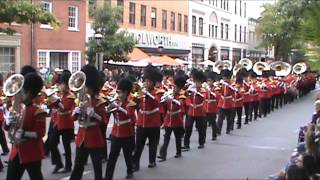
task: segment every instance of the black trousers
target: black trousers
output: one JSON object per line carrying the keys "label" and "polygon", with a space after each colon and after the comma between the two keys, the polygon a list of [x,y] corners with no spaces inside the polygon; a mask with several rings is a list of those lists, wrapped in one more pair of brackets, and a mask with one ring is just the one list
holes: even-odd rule
{"label": "black trousers", "polygon": [[0,143],[2,150],[4,153],[8,153],[9,151],[9,149],[7,143],[5,134],[2,128],[2,125],[0,128]]}
{"label": "black trousers", "polygon": [[176,153],[177,155],[181,155],[182,139],[182,135],[184,130],[183,127],[172,128],[170,127],[165,127],[164,142],[161,148],[160,149],[160,156],[165,157],[167,156],[167,150],[170,140],[170,139],[172,132],[174,133],[176,145]]}
{"label": "black trousers", "polygon": [[71,180],[78,180],[82,178],[83,170],[84,172],[84,167],[87,162],[88,156],[90,155],[92,162],[94,170],[94,172],[95,180],[101,180],[102,178],[102,166],[101,157],[102,149],[100,148],[86,148],[82,145],[81,147],[77,147],[76,150],[76,155],[75,159],[74,168],[71,174],[70,179]]}
{"label": "black trousers", "polygon": [[205,141],[206,134],[205,130],[205,126],[206,120],[205,122],[205,117],[203,117],[189,116],[187,121],[186,122],[186,130],[184,140],[184,145],[185,147],[189,147],[190,143],[190,138],[192,134],[192,131],[194,123],[196,123],[196,126],[198,130],[199,136],[198,140],[199,144],[200,145],[204,145]]}
{"label": "black trousers", "polygon": [[251,110],[252,103],[250,102],[245,102],[244,105],[245,119],[245,124],[248,124],[249,121],[252,121],[252,108]]}
{"label": "black trousers", "polygon": [[113,137],[111,139],[111,148],[109,156],[109,158],[106,169],[106,180],[112,180],[113,178],[114,171],[118,157],[122,148],[125,160],[125,161],[127,168],[127,174],[131,174],[133,173],[132,164],[132,152],[135,144],[135,140],[133,135],[132,137],[121,138]]}
{"label": "black trousers", "polygon": [[[48,128],[47,138],[44,144],[45,148],[45,154],[48,155],[50,154],[51,148],[52,137],[53,129],[53,124],[51,120]],[[52,164],[54,164],[53,161]],[[52,156],[51,157],[52,159]]]}
{"label": "black trousers", "polygon": [[140,167],[140,161],[141,155],[143,151],[145,144],[147,138],[148,138],[149,146],[149,163],[156,163],[157,147],[159,142],[160,134],[160,127],[149,128],[137,127],[136,132],[136,147],[135,152],[133,156],[133,161],[134,165],[138,168]]}
{"label": "black trousers", "polygon": [[269,107],[269,99],[265,98],[262,98],[260,102],[261,109],[261,113],[265,118],[267,116]]}
{"label": "black trousers", "polygon": [[275,106],[276,102],[276,97],[277,96],[273,95],[270,100],[270,110],[273,111],[274,111]]}
{"label": "black trousers", "polygon": [[233,122],[234,122],[236,115],[237,117],[237,125],[240,129],[241,128],[242,122],[242,107],[236,107],[238,108],[234,108]]}
{"label": "black trousers", "polygon": [[53,163],[54,161],[56,165],[59,166],[63,165],[61,159],[60,153],[58,147],[60,136],[60,135],[62,136],[62,140],[65,152],[65,167],[66,169],[70,169],[72,168],[71,149],[71,141],[73,140],[74,136],[74,131],[73,129],[69,129],[57,130],[55,127],[54,130],[55,131],[52,136],[51,152]]}
{"label": "black trousers", "polygon": [[13,160],[8,162],[8,166],[6,179],[9,180],[17,180],[21,179],[23,175],[25,170],[27,170],[28,173],[31,180],[42,180],[43,178],[43,176],[41,170],[41,161],[42,160],[24,164],[21,164],[20,162],[18,154]]}
{"label": "black trousers", "polygon": [[[104,146],[103,151],[104,153],[102,154],[102,158],[106,160],[108,159],[108,154],[107,143],[105,143],[105,148]],[[106,135],[107,129],[107,125],[105,126],[99,126],[101,127],[101,131],[104,139],[106,142]]]}
{"label": "black trousers", "polygon": [[232,121],[232,110],[234,109],[221,109],[219,110],[218,123],[218,134],[221,134],[223,123],[224,119],[228,120],[227,121],[227,125],[226,132],[229,133],[231,129]]}
{"label": "black trousers", "polygon": [[217,136],[217,125],[216,121],[217,115],[216,113],[207,113],[206,120],[207,122],[205,127],[206,127],[207,130],[207,124],[209,124],[211,126],[212,130],[212,138],[216,138]]}
{"label": "black trousers", "polygon": [[253,115],[254,120],[257,120],[258,117],[260,112],[259,111],[259,107],[260,101],[254,101],[252,102],[251,103],[250,111],[251,115],[251,118]]}

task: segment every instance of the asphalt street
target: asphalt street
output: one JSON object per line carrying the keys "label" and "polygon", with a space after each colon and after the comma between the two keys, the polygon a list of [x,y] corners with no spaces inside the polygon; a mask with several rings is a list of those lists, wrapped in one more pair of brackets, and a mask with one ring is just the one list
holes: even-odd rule
{"label": "asphalt street", "polygon": [[[287,105],[282,108],[271,113],[268,117],[260,119],[242,127],[242,129],[233,131],[230,135],[225,134],[225,126],[224,124],[223,134],[219,137],[217,141],[211,141],[208,137],[204,149],[197,149],[198,132],[194,129],[191,139],[191,150],[182,154],[182,158],[178,159],[174,158],[175,152],[174,137],[172,136],[168,151],[167,161],[163,162],[158,162],[156,168],[150,169],[147,167],[148,163],[148,147],[146,146],[143,153],[139,172],[134,173],[134,179],[248,179],[264,179],[281,169],[284,166],[297,142],[298,128],[310,121],[313,111],[313,106],[314,96],[320,90],[315,90],[307,96]],[[53,167],[49,158],[42,161],[42,169],[45,179],[68,179],[70,174],[51,174]],[[124,179],[126,175],[126,168],[123,156],[121,153],[115,171],[114,179]],[[94,175],[90,159],[84,171],[83,179],[93,179]],[[0,179],[4,179],[6,174],[6,168],[0,174]],[[2,156],[2,161],[8,160],[8,156]],[[60,143],[59,147],[62,153],[64,149]],[[72,146],[74,159],[74,154],[75,147],[73,142]],[[23,178],[28,179],[26,171]],[[160,145],[164,142],[161,135]],[[110,134],[111,127],[107,130]],[[212,131],[208,129],[208,135]],[[102,169],[105,171],[105,163]],[[160,134],[164,134],[163,130]]]}

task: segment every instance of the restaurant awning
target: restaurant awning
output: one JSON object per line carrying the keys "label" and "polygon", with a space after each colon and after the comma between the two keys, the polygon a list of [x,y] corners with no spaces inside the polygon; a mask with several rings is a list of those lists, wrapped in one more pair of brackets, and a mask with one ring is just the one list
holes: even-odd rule
{"label": "restaurant awning", "polygon": [[177,66],[181,65],[172,58],[166,55],[162,56],[152,56],[151,58],[151,62],[153,63],[165,65],[170,66]]}
{"label": "restaurant awning", "polygon": [[130,62],[131,61],[138,61],[143,60],[150,59],[150,56],[138,48],[133,48],[133,51],[131,52],[127,55]]}

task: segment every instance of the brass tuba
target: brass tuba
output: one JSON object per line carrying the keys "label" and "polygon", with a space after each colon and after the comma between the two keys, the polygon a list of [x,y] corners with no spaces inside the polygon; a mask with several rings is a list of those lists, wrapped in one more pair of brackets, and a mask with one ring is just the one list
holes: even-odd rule
{"label": "brass tuba", "polygon": [[79,107],[80,105],[81,113],[78,120],[79,121],[79,125],[87,128],[90,122],[90,116],[89,118],[86,114],[86,109],[91,106],[91,99],[90,95],[86,93],[85,85],[86,81],[86,77],[85,73],[81,71],[76,71],[78,72],[73,73],[70,78],[68,84],[71,91],[78,94],[76,103]]}
{"label": "brass tuba", "polygon": [[307,67],[306,63],[302,62],[298,62],[300,63],[296,63],[293,67],[292,70],[293,68],[293,73],[297,74],[301,74],[307,71]]}
{"label": "brass tuba", "polygon": [[270,68],[270,69],[275,71],[277,77],[278,76],[286,76],[290,74],[292,67],[290,64],[282,61],[276,61],[269,64]]}
{"label": "brass tuba", "polygon": [[24,76],[20,74],[15,74],[11,76],[5,81],[3,88],[3,93],[8,97],[14,97],[11,107],[6,107],[9,109],[6,109],[11,117],[13,117],[13,121],[10,124],[8,132],[8,137],[10,141],[10,143],[19,143],[17,139],[15,137],[17,131],[22,130],[23,122],[23,108],[21,108],[21,91],[23,87],[24,83]]}
{"label": "brass tuba", "polygon": [[233,69],[233,76],[236,76],[239,70],[245,67],[241,64],[236,64]]}
{"label": "brass tuba", "polygon": [[241,59],[239,62],[239,64],[243,65],[244,69],[245,67],[248,72],[251,68],[252,70],[253,65],[252,61],[250,59],[244,58],[245,59]]}
{"label": "brass tuba", "polygon": [[225,69],[232,70],[232,62],[229,60],[222,60],[224,61],[219,61],[215,62],[214,69],[215,72],[219,74],[220,74],[221,70]]}
{"label": "brass tuba", "polygon": [[270,68],[268,64],[269,63],[258,61],[260,62],[256,62],[253,67],[253,71],[258,75],[262,75],[262,72],[265,70],[269,70]]}

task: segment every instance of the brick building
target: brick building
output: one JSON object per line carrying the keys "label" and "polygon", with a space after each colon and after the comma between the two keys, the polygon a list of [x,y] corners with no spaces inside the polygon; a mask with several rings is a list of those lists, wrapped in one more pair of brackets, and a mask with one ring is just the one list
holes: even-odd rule
{"label": "brick building", "polygon": [[[9,36],[4,34],[0,34],[0,72],[5,73],[11,70],[19,71],[20,67],[24,65],[31,65],[38,68],[44,67],[51,70],[58,68],[68,69],[73,72],[79,70],[85,59],[85,38],[86,30],[85,26],[86,18],[86,0],[34,0],[33,3],[40,3],[44,9],[52,13],[61,21],[61,25],[58,29],[54,29],[50,24],[39,24],[29,25],[13,24],[12,27],[18,31],[14,36]],[[4,23],[0,26],[6,26]]]}

